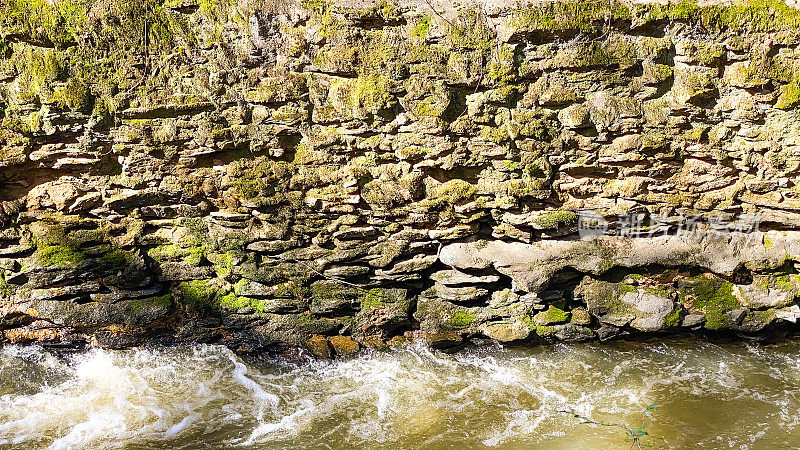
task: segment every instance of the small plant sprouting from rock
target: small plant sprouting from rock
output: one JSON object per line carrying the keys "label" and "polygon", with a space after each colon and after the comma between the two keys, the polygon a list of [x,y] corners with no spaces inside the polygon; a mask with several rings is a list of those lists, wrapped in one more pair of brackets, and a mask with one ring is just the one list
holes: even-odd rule
{"label": "small plant sprouting from rock", "polygon": [[[618,423],[610,423],[597,421],[574,411],[572,408],[568,410],[558,410],[560,412],[569,414],[578,419],[580,424],[585,424],[596,425],[606,427],[614,427],[624,430],[626,441],[631,442],[631,448],[635,447],[639,449],[643,446],[648,447],[653,447],[654,443],[645,425],[634,428],[626,424]],[[642,412],[642,416],[662,406],[659,404],[651,404]],[[668,442],[662,437],[655,438],[665,444]]]}

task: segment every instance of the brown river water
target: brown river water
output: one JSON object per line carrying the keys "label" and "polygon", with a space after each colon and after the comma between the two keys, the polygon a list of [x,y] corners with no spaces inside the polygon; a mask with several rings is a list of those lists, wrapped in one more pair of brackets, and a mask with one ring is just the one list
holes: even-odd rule
{"label": "brown river water", "polygon": [[[644,426],[655,448],[800,448],[800,341],[767,346],[745,343],[716,344],[689,338],[670,338],[657,341],[576,344],[507,349],[486,346],[447,356],[418,346],[365,354],[350,360],[299,363],[279,360],[243,360],[222,346],[202,346],[118,351],[94,350],[68,355],[50,353],[39,348],[10,346],[0,349],[0,448],[276,448],[362,449],[381,448],[526,448],[568,449],[583,448],[632,448],[623,428],[584,423],[564,411],[570,410],[599,422],[614,422],[633,428]],[[662,405],[647,412],[648,404]]]}

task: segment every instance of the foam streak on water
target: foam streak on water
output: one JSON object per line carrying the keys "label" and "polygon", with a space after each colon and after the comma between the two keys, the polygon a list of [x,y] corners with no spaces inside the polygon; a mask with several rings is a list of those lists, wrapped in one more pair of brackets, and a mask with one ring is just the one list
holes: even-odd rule
{"label": "foam streak on water", "polygon": [[[561,410],[571,410],[598,420],[646,427],[652,436],[663,436],[669,443],[655,446],[676,448],[697,447],[774,448],[800,446],[800,342],[764,347],[747,344],[718,345],[690,340],[670,340],[666,342],[562,345],[525,349],[477,349],[447,356],[416,346],[334,362],[244,361],[221,346],[204,346],[122,351],[95,350],[75,355],[57,355],[35,347],[10,346],[0,349],[0,446],[59,449],[144,447],[337,448],[487,447],[498,448],[630,448],[621,429],[582,424]],[[642,413],[652,402],[664,405],[653,412]]]}

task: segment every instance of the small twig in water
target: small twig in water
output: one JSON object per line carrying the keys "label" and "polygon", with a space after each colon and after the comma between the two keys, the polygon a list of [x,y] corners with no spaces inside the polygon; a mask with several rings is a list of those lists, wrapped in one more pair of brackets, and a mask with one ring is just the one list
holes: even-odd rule
{"label": "small twig in water", "polygon": [[[573,408],[568,410],[558,410],[558,412],[570,414],[575,418],[579,419],[581,424],[590,424],[602,426],[619,428],[625,431],[626,435],[626,440],[630,439],[632,442],[631,448],[636,447],[640,450],[643,442],[646,446],[652,446],[653,442],[648,439],[643,441],[642,439],[649,436],[645,426],[643,425],[638,428],[634,429],[625,424],[600,422],[575,412]],[[662,406],[658,404],[651,404],[642,412],[642,416],[646,412],[652,411]],[[668,442],[662,437],[657,438],[665,443]]]}

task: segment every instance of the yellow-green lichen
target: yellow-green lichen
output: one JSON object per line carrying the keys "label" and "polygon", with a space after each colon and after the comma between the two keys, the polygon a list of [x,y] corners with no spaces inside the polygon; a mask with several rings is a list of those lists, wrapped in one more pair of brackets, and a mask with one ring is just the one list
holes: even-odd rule
{"label": "yellow-green lichen", "polygon": [[800,105],[800,79],[795,78],[788,84],[781,86],[779,96],[775,107],[781,109],[792,109]]}
{"label": "yellow-green lichen", "polygon": [[118,268],[126,267],[136,260],[135,254],[121,249],[115,249],[103,254],[100,259],[103,264],[109,267]]}
{"label": "yellow-green lichen", "polygon": [[[344,292],[342,288],[331,283],[314,283],[311,288],[312,297],[316,300],[327,303],[337,303],[345,300]],[[377,298],[378,293],[374,294]],[[368,293],[363,296],[367,297]],[[376,305],[379,302],[375,302]]]}
{"label": "yellow-green lichen", "polygon": [[4,271],[0,271],[0,296],[5,298],[9,297],[13,294],[14,290],[12,286],[8,282]]}
{"label": "yellow-green lichen", "polygon": [[792,293],[795,297],[800,296],[800,275],[794,274],[786,274],[782,275],[775,276],[774,281],[774,285],[788,292]]}
{"label": "yellow-green lichen", "polygon": [[675,292],[668,287],[664,286],[644,286],[643,289],[646,293],[656,296],[664,298],[673,298],[674,293]]}

